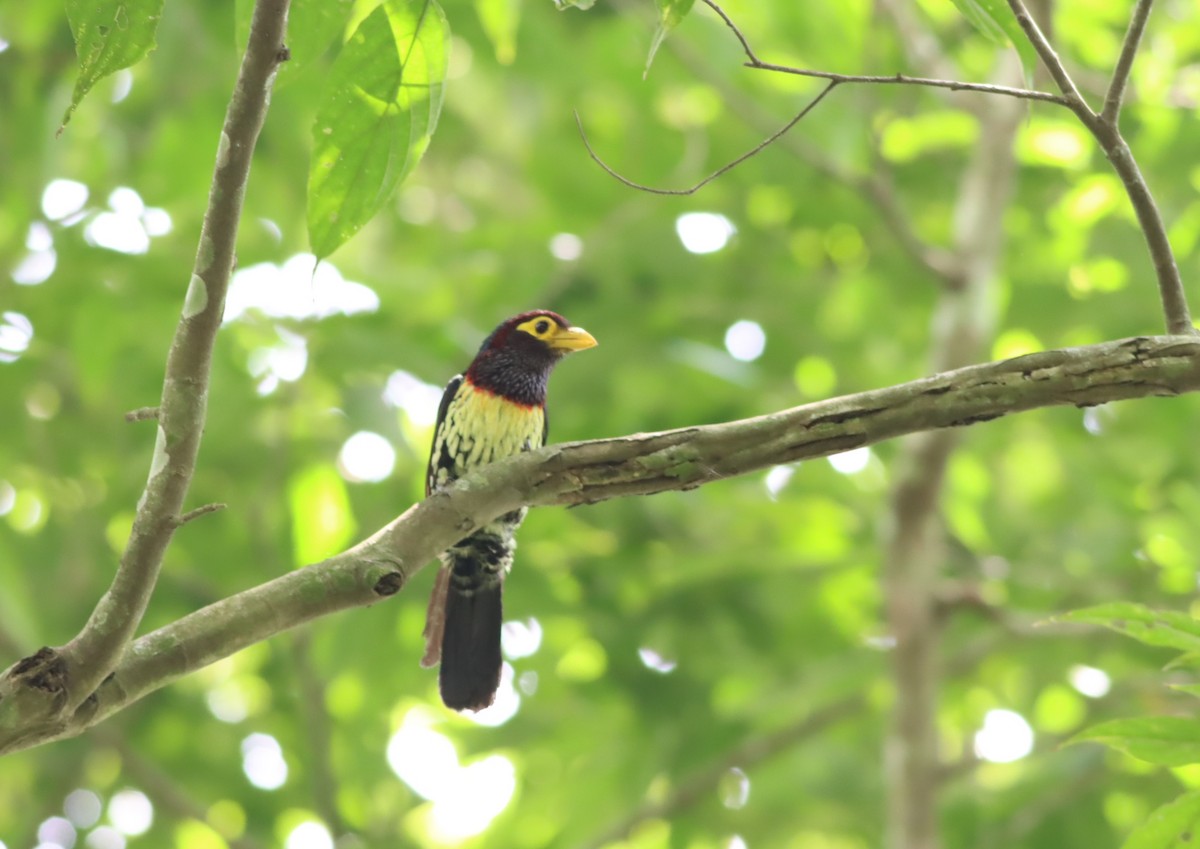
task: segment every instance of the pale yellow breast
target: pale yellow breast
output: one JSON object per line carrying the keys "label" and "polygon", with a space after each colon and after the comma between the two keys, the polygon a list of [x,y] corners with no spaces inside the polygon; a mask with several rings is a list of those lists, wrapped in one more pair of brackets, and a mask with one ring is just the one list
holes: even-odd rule
{"label": "pale yellow breast", "polygon": [[439,435],[445,440],[450,453],[456,460],[455,478],[471,469],[540,446],[543,440],[545,422],[543,409],[539,407],[521,407],[489,393],[483,392],[464,382],[447,409],[446,418]]}

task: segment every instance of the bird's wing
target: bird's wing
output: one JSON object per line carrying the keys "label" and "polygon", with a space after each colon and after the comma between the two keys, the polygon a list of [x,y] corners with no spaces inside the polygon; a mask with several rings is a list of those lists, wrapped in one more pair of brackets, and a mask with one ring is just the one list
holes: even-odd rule
{"label": "bird's wing", "polygon": [[439,450],[439,443],[450,403],[462,384],[464,376],[460,374],[451,379],[447,385],[439,405],[435,429],[431,448],[426,481],[426,496],[430,495],[435,487],[438,469],[446,467],[443,458],[447,457],[444,451]]}

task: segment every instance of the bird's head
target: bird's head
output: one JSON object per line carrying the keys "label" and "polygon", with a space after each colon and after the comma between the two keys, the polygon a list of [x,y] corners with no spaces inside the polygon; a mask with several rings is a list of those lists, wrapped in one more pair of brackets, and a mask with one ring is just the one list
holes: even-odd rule
{"label": "bird's head", "polygon": [[467,372],[468,379],[478,387],[528,403],[525,399],[544,398],[546,380],[554,365],[566,354],[596,346],[596,339],[582,328],[573,326],[559,314],[544,309],[520,314],[503,322],[485,340]]}
{"label": "bird's head", "polygon": [[581,328],[572,326],[563,316],[551,311],[539,310],[520,314],[507,320],[497,327],[481,346],[480,354],[505,350],[519,351],[535,359],[558,358],[570,352],[595,347],[597,343],[593,336]]}

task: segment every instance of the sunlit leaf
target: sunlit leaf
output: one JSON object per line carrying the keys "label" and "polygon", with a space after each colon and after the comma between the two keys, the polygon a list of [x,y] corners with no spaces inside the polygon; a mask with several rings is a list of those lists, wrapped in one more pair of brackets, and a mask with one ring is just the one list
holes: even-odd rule
{"label": "sunlit leaf", "polygon": [[1154,811],[1144,823],[1133,831],[1122,845],[1122,849],[1185,849],[1194,845],[1200,830],[1200,791],[1193,790]]}
{"label": "sunlit leaf", "polygon": [[416,0],[410,3],[388,2],[378,7],[358,27],[334,63],[329,84],[313,125],[314,148],[309,172],[307,220],[310,244],[317,257],[328,256],[370,220],[421,158],[435,130],[442,103],[449,34],[446,18],[436,0]]}
{"label": "sunlit leaf", "polygon": [[591,8],[595,4],[596,0],[554,0],[555,6],[559,11],[571,8],[586,10]]}
{"label": "sunlit leaf", "polygon": [[156,45],[155,36],[164,0],[66,0],[66,11],[75,41],[79,72],[70,103],[62,119],[62,126],[66,125],[82,99],[100,79],[119,70],[132,66],[146,56]]}
{"label": "sunlit leaf", "polygon": [[977,30],[990,40],[999,45],[1012,45],[1020,57],[1027,81],[1031,81],[1033,73],[1038,61],[1037,53],[1021,28],[1010,8],[1005,0],[952,0],[960,11]]}
{"label": "sunlit leaf", "polygon": [[681,22],[693,6],[695,0],[657,0],[659,8],[659,20],[649,50],[643,75],[644,78],[648,73],[655,56],[669,32]]}
{"label": "sunlit leaf", "polygon": [[1102,743],[1139,759],[1165,766],[1179,766],[1200,762],[1200,721],[1178,717],[1140,717],[1109,721],[1082,731],[1068,742],[1075,743],[1089,741]]}
{"label": "sunlit leaf", "polygon": [[1187,614],[1173,611],[1156,611],[1135,603],[1115,602],[1067,613],[1057,618],[1061,621],[1087,623],[1101,625],[1150,645],[1169,647],[1189,652],[1200,651],[1200,621]]}

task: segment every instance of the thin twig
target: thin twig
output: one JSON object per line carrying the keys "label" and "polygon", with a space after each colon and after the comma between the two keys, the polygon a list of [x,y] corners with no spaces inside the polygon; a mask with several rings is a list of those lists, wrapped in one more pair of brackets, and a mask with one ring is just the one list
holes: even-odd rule
{"label": "thin twig", "polygon": [[199,507],[195,508],[180,516],[176,521],[176,527],[180,527],[205,515],[228,508],[226,503],[210,503]]}
{"label": "thin twig", "polygon": [[159,409],[156,405],[152,407],[141,407],[125,413],[124,418],[126,422],[137,422],[149,420],[156,420],[159,415]]}
{"label": "thin twig", "polygon": [[1138,0],[1133,12],[1124,40],[1105,98],[1100,120],[1107,124],[1116,126],[1131,71],[1154,0]]}
{"label": "thin twig", "polygon": [[[887,163],[874,161],[863,173],[856,173],[801,137],[789,134],[778,142],[806,164],[867,197],[869,203],[890,230],[898,243],[914,260],[947,285],[955,286],[961,275],[954,257],[945,249],[927,241],[914,229],[913,218],[901,203],[889,178]],[[774,119],[764,107],[734,89],[727,78],[716,72],[708,61],[684,39],[668,39],[667,47],[693,75],[704,80],[720,92],[732,112],[749,125],[765,133]],[[634,3],[625,3],[622,8],[633,9]]]}
{"label": "thin twig", "polygon": [[626,186],[653,194],[676,196],[684,196],[693,194],[701,188],[757,154],[784,135],[815,108],[839,83],[832,81],[811,100],[805,107],[784,126],[750,150],[720,168],[689,188],[683,189],[663,189],[640,184],[625,177],[614,170],[599,157],[592,147],[586,134],[578,112],[574,112],[578,130],[589,155],[603,170]]}
{"label": "thin twig", "polygon": [[1050,103],[1062,106],[1070,106],[1067,97],[1046,92],[1000,85],[910,76],[898,73],[893,75],[853,75],[760,62],[746,62],[745,67],[774,72],[829,80],[840,83],[925,86],[946,89],[953,91],[968,91]]}
{"label": "thin twig", "polygon": [[1054,49],[1040,29],[1022,0],[1008,0],[1008,3],[1024,33],[1034,48],[1042,62],[1066,99],[1068,105],[1075,110],[1084,110],[1089,114],[1093,114],[1078,90]]}
{"label": "thin twig", "polygon": [[[934,34],[935,30],[927,21],[919,19],[921,9],[909,0],[878,0],[877,6],[890,18],[898,36],[899,45],[908,57],[911,65],[920,71],[921,77],[948,78],[958,73],[958,67],[948,56],[942,45]],[[961,101],[963,107],[972,108],[971,101]]]}
{"label": "thin twig", "polygon": [[701,0],[708,6],[714,10],[739,41],[750,63],[755,64],[760,62],[745,37],[737,26],[721,7],[713,0]]}
{"label": "thin twig", "polygon": [[746,37],[723,9],[713,0],[701,0],[714,10],[739,41],[747,58],[746,67],[783,73],[824,79],[839,83],[882,84],[902,84],[943,88],[955,91],[972,91],[1054,103],[1060,105],[1067,105],[1066,98],[1051,93],[1005,86],[908,76],[901,74],[888,76],[866,75],[849,75],[773,64],[761,61],[751,47]]}
{"label": "thin twig", "polygon": [[1192,322],[1183,283],[1160,211],[1132,152],[1116,127],[1102,122],[1098,117],[1093,116],[1087,126],[1099,143],[1124,186],[1136,215],[1155,270],[1166,327],[1170,333],[1180,335],[1198,333]]}
{"label": "thin twig", "polygon": [[1124,89],[1151,3],[1147,0],[1139,0],[1107,95],[1103,114],[1094,112],[1079,93],[1065,68],[1021,0],[1007,0],[1023,30],[1068,101],[1068,105],[1098,142],[1123,184],[1137,217],[1154,266],[1167,330],[1173,334],[1197,334],[1191,319],[1184,287],[1161,214],[1136,161],[1116,124]]}

